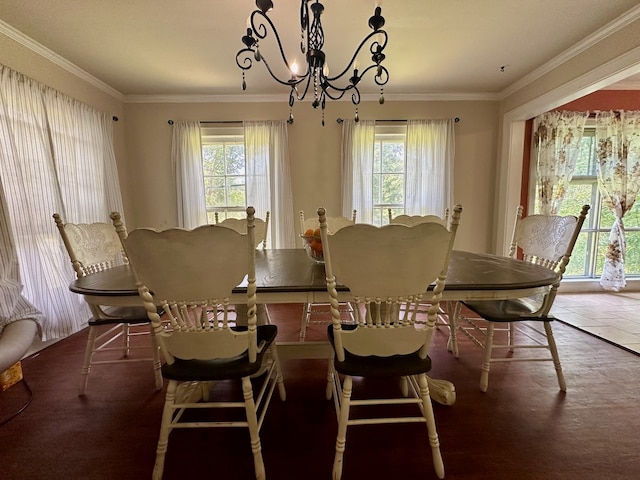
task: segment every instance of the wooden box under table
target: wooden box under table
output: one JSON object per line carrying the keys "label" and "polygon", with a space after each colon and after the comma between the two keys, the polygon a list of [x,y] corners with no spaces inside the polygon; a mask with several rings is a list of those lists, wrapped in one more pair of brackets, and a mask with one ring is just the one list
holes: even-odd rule
{"label": "wooden box under table", "polygon": [[22,371],[21,362],[19,361],[13,365],[6,370],[0,373],[0,391],[4,391],[6,390],[23,379],[23,375]]}

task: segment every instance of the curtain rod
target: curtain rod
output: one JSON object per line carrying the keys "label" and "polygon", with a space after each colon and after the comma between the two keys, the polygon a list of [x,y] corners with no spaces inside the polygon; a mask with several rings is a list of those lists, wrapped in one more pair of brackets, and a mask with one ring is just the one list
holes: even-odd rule
{"label": "curtain rod", "polygon": [[[406,122],[409,120],[405,119],[383,119],[379,120],[374,120],[377,122]],[[335,120],[340,124],[344,122],[344,118],[339,117]],[[455,123],[459,123],[460,119],[459,117],[455,117],[454,120]]]}
{"label": "curtain rod", "polygon": [[[226,120],[219,120],[217,121],[199,121],[200,124],[242,124],[243,122],[244,121]],[[174,123],[173,119],[169,119],[167,123],[172,126]]]}

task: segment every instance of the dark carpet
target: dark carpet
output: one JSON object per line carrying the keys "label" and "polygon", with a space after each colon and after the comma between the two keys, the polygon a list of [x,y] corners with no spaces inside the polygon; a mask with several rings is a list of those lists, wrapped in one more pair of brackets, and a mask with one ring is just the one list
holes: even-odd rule
{"label": "dark carpet", "polygon": [[[463,338],[459,360],[446,351],[447,329],[440,328],[434,336],[432,377],[452,380],[456,386],[458,402],[453,406],[434,405],[447,479],[528,480],[596,480],[640,478],[640,406],[640,357],[556,321],[554,327],[568,386],[568,393],[559,392],[552,363],[514,363],[492,366],[488,393],[479,392],[481,350]],[[96,367],[90,377],[88,395],[78,398],[79,372],[87,333],[86,329],[22,361],[25,378],[33,392],[33,401],[23,412],[0,427],[0,480],[56,479],[113,480],[148,479],[152,472],[164,392],[155,392],[151,366],[145,363]],[[326,360],[288,360],[283,363],[288,398],[282,403],[275,394],[260,434],[267,477],[278,480],[310,480],[331,478],[337,421],[332,402],[325,400]],[[357,480],[435,479],[425,426],[417,424],[349,427],[343,478]],[[248,436],[244,429],[198,429],[172,432],[165,467],[165,479],[210,478],[228,480],[255,478]],[[295,338],[299,324],[300,306],[270,306],[272,320],[279,325],[281,339]],[[28,399],[23,381],[0,394],[0,419],[7,417]],[[397,386],[359,380],[354,386],[354,396],[363,391],[374,393]],[[322,337],[325,327],[310,326],[307,338]],[[236,386],[228,386],[223,394],[237,393]]]}

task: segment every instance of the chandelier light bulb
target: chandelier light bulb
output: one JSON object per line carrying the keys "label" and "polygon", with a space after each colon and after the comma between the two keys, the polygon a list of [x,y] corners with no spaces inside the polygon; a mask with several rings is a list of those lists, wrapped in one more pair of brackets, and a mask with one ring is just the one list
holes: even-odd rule
{"label": "chandelier light bulb", "polygon": [[292,64],[290,69],[292,74],[294,77],[298,76],[299,72],[299,67],[297,63],[297,60],[294,60]]}

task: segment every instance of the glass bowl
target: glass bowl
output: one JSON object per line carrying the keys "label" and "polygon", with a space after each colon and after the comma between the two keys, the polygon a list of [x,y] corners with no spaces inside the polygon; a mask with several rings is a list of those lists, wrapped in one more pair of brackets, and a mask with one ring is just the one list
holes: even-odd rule
{"label": "glass bowl", "polygon": [[304,247],[307,254],[311,259],[317,263],[324,263],[324,259],[323,255],[322,244],[320,236],[312,235],[306,235],[302,234],[299,236],[305,240]]}

